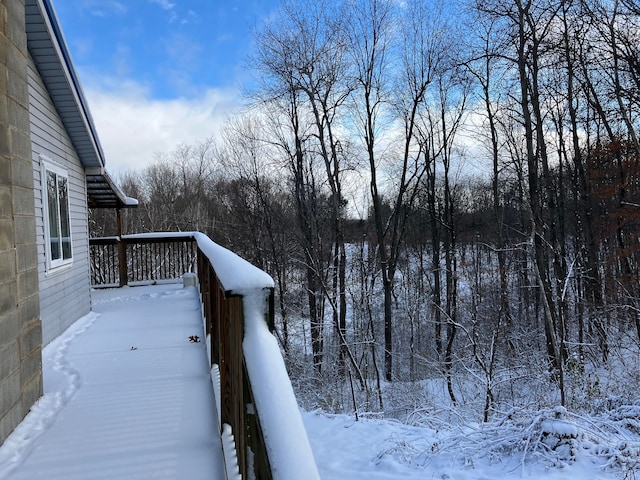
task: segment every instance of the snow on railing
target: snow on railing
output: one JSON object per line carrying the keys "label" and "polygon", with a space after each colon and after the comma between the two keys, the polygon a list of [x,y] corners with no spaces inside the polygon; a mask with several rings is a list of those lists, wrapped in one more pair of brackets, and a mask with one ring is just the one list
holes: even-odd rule
{"label": "snow on railing", "polygon": [[275,337],[269,330],[265,321],[265,297],[256,293],[243,296],[245,332],[243,347],[244,356],[251,384],[255,406],[259,416],[273,479],[302,479],[311,480],[320,479],[315,462],[287,371]]}
{"label": "snow on railing", "polygon": [[[270,478],[286,480],[320,479],[295,397],[277,341],[269,329],[272,323],[273,295],[274,280],[267,274],[232,252],[216,244],[203,234],[197,233],[193,235],[198,243],[199,255],[198,272],[205,311],[222,311],[218,318],[222,323],[209,327],[212,333],[219,332],[220,345],[214,346],[215,340],[211,342],[212,363],[220,365],[222,424],[231,424],[235,439],[242,478]],[[225,398],[234,399],[229,403],[244,406],[238,410],[225,403]],[[246,439],[238,438],[242,431],[249,432]],[[210,262],[210,271],[204,263],[204,257]],[[235,364],[236,371],[226,371]],[[228,362],[229,356],[237,362]],[[254,474],[247,477],[249,469]]]}
{"label": "snow on railing", "polygon": [[[119,260],[124,259],[124,270],[129,262],[122,247],[149,243],[156,244],[165,243],[182,252],[177,246],[180,241],[197,244],[197,274],[210,353],[210,365],[220,379],[218,408],[226,446],[233,438],[237,456],[239,472],[242,478],[271,478],[281,480],[320,479],[295,397],[278,344],[273,334],[273,279],[267,274],[232,252],[216,244],[204,234],[197,232],[173,232],[127,235],[115,241],[120,244]],[[183,260],[185,273],[193,271]],[[129,272],[120,273],[120,277],[129,278]],[[230,478],[238,477],[232,469]]]}

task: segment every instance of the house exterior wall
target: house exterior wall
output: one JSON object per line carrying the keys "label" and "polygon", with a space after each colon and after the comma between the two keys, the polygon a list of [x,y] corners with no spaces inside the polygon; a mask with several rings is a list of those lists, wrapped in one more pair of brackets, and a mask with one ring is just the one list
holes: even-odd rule
{"label": "house exterior wall", "polygon": [[[28,83],[35,208],[35,220],[37,244],[38,274],[40,289],[40,314],[42,321],[42,340],[45,345],[62,333],[76,320],[89,312],[91,307],[90,288],[87,194],[85,173],[78,156],[33,61],[29,58]],[[43,159],[65,169],[68,173],[69,191],[69,199],[73,260],[71,264],[48,271],[47,266],[45,244],[46,240],[42,182],[42,165]]]}
{"label": "house exterior wall", "polygon": [[31,152],[27,79],[27,52],[23,0],[0,0],[0,442],[1,444],[27,413],[32,405],[42,395],[41,350],[41,326],[39,312],[38,274],[36,250],[36,234],[34,208],[33,171]]}

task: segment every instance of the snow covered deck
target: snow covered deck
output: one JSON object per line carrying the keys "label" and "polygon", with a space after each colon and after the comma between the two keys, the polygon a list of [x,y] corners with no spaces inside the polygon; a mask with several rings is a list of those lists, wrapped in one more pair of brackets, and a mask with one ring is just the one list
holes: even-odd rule
{"label": "snow covered deck", "polygon": [[45,395],[33,408],[29,415],[0,449],[0,479],[46,479],[202,479],[224,479],[221,440],[218,435],[217,414],[208,366],[198,293],[195,288],[175,284],[93,291],[94,312],[79,321],[43,350],[43,366]]}

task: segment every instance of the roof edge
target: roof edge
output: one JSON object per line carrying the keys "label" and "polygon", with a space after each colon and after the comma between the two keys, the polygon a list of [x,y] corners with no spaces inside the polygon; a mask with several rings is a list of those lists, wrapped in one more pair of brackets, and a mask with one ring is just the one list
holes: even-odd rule
{"label": "roof edge", "polygon": [[[89,167],[84,169],[87,177],[93,177],[98,178],[107,185],[115,197],[115,199],[109,194],[109,198],[102,201],[97,198],[94,198],[94,202],[90,204],[90,208],[113,208],[114,206],[117,208],[136,208],[139,204],[137,199],[128,196],[118,187],[104,167]],[[92,187],[88,182],[87,188],[89,197],[92,197],[91,193]],[[115,200],[115,205],[113,204]]]}
{"label": "roof edge", "polygon": [[60,54],[62,66],[68,77],[72,93],[77,100],[78,106],[81,112],[88,133],[91,139],[97,158],[102,166],[106,166],[106,161],[93,119],[72,58],[69,50],[55,9],[51,0],[35,0],[38,4],[42,13],[47,28],[52,34],[52,40],[56,48]]}

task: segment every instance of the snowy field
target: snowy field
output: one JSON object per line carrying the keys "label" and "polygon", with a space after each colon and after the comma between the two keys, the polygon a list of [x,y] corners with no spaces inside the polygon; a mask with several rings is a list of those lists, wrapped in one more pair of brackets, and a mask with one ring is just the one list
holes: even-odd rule
{"label": "snowy field", "polygon": [[[615,468],[605,467],[607,457],[598,455],[598,446],[586,441],[574,439],[575,461],[557,462],[554,454],[529,451],[525,462],[524,441],[522,453],[507,455],[498,455],[492,452],[496,444],[512,433],[505,429],[504,436],[484,436],[468,431],[435,431],[427,428],[413,427],[396,422],[364,419],[356,422],[353,417],[344,415],[327,415],[316,412],[308,412],[303,415],[322,480],[393,480],[469,480],[524,479],[572,480],[636,479],[632,471],[625,472],[618,464]],[[576,432],[576,427],[560,423],[548,426],[558,430],[563,426],[572,434]]]}
{"label": "snowy field", "polygon": [[[0,449],[0,479],[203,479],[221,478],[220,439],[213,436],[216,413],[207,370],[204,344],[189,342],[189,337],[202,334],[198,299],[194,288],[183,289],[180,284],[94,291],[94,312],[80,320],[42,351],[45,394]],[[458,427],[441,422],[440,427],[405,425],[397,421],[366,418],[356,421],[352,416],[307,412],[302,414],[320,474],[324,480],[414,480],[546,479],[555,480],[584,479],[633,479],[640,457],[640,407],[627,406],[608,413],[605,418],[582,418],[556,407],[527,416],[515,412],[499,423]]]}

